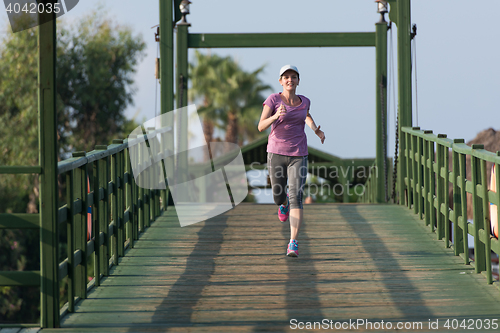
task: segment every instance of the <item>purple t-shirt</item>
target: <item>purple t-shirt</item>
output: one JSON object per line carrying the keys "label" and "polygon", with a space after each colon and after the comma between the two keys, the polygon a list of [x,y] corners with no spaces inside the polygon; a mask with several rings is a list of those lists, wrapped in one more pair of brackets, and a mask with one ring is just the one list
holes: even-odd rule
{"label": "purple t-shirt", "polygon": [[293,107],[285,104],[282,100],[279,93],[271,94],[262,104],[270,107],[273,116],[282,103],[286,108],[287,112],[284,116],[280,116],[271,126],[271,132],[268,139],[267,152],[290,156],[304,156],[308,155],[307,144],[307,138],[304,129],[307,113],[310,108],[310,100],[306,97],[302,95],[297,95],[302,101],[300,105]]}

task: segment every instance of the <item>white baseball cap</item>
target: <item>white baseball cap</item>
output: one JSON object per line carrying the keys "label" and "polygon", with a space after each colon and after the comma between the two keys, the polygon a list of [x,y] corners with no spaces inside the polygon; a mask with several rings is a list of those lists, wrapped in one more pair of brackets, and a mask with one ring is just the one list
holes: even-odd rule
{"label": "white baseball cap", "polygon": [[280,70],[280,76],[279,74],[280,78],[283,74],[285,72],[288,70],[292,70],[296,72],[299,76],[300,75],[298,70],[297,67],[289,64],[290,65],[287,65],[283,66]]}

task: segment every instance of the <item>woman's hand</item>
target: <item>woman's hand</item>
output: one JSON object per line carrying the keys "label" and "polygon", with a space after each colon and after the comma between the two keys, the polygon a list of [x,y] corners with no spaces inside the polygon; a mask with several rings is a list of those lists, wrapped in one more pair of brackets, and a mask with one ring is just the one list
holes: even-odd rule
{"label": "woman's hand", "polygon": [[265,130],[271,126],[280,116],[284,116],[286,113],[286,107],[282,104],[281,104],[273,115],[271,115],[273,111],[268,105],[264,105],[260,120],[259,119],[258,130],[261,132]]}
{"label": "woman's hand", "polygon": [[286,113],[287,112],[286,108],[282,103],[278,109],[277,109],[275,114],[273,115],[273,119],[276,120],[281,116],[284,116]]}
{"label": "woman's hand", "polygon": [[315,131],[315,133],[320,139],[322,144],[323,144],[325,139],[325,135],[323,131],[319,129],[321,128],[320,127],[319,125]]}

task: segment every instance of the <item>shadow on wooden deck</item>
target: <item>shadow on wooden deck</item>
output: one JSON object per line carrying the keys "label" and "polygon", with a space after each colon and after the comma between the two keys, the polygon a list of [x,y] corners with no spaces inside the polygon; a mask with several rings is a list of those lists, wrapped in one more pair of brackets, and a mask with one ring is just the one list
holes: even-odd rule
{"label": "shadow on wooden deck", "polygon": [[169,211],[150,227],[98,288],[76,307],[76,313],[66,316],[62,322],[63,328],[44,332],[274,332],[293,331],[301,323],[323,323],[323,327],[359,320],[369,321],[373,327],[360,325],[359,330],[370,330],[382,321],[386,322],[420,323],[419,332],[427,331],[429,320],[439,320],[440,329],[447,319],[495,319],[500,312],[500,292],[493,286],[487,285],[483,277],[475,274],[429,233],[418,219],[403,207],[392,205],[366,205],[318,204],[305,206],[305,221],[299,237],[299,258],[287,258],[285,252],[289,237],[289,223],[279,223],[275,205],[242,204],[225,214],[198,224],[180,228],[174,210]]}

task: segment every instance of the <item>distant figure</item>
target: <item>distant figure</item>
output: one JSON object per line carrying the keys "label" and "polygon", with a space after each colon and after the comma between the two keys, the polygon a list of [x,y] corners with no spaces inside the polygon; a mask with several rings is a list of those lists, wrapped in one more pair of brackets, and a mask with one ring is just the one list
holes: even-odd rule
{"label": "distant figure", "polygon": [[312,197],[310,196],[309,196],[304,200],[304,204],[310,204],[314,203],[314,201]]}
{"label": "distant figure", "polygon": [[[497,239],[498,237],[498,211],[497,206],[492,203],[490,203],[490,217],[491,229],[492,235],[494,235]],[[494,192],[497,192],[496,185],[496,169],[494,164],[493,166],[490,179],[490,190]]]}
{"label": "distant figure", "polygon": [[[305,96],[295,94],[300,81],[297,67],[290,65],[285,65],[279,70],[279,81],[283,88],[283,92],[270,95],[263,103],[263,109],[258,126],[259,131],[263,131],[271,126],[271,131],[269,135],[267,149],[268,154],[267,161],[275,203],[279,205],[278,214],[281,222],[287,221],[290,215],[290,228],[291,236],[286,255],[294,257],[298,257],[298,248],[297,237],[303,217],[303,207],[302,203],[303,189],[307,175],[307,160],[308,156],[307,139],[304,129],[306,123],[310,127],[323,143],[325,139],[325,134],[315,123],[309,112],[310,106],[310,100]],[[287,180],[289,185],[289,191],[287,196],[286,190]]]}

